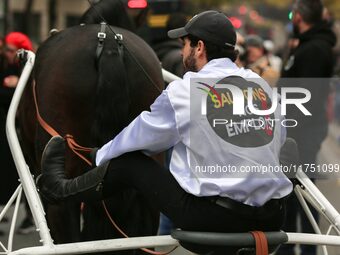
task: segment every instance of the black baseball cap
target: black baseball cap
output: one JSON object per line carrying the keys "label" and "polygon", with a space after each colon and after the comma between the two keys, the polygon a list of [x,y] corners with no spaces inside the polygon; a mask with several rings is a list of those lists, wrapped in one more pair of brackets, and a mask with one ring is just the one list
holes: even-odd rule
{"label": "black baseball cap", "polygon": [[199,38],[205,41],[210,42],[222,47],[235,47],[236,41],[236,32],[232,24],[225,14],[217,11],[209,10],[196,15],[183,27],[175,29],[168,31],[168,36],[173,39],[180,38],[184,37],[190,34]]}

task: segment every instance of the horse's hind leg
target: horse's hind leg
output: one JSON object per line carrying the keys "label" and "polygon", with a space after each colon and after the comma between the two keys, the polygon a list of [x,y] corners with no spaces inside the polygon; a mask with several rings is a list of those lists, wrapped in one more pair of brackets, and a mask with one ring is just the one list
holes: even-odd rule
{"label": "horse's hind leg", "polygon": [[77,204],[68,202],[64,202],[57,205],[48,205],[47,210],[47,218],[51,231],[52,237],[56,243],[62,243],[77,242],[81,241],[80,232],[80,204]]}

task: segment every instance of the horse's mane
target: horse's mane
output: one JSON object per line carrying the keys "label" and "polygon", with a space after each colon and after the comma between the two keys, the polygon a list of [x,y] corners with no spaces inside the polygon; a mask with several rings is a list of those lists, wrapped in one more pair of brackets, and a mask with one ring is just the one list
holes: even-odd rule
{"label": "horse's mane", "polygon": [[135,32],[135,27],[133,23],[129,17],[125,8],[125,6],[122,0],[102,0],[92,5],[82,16],[79,23],[90,24],[99,24],[105,20],[109,25],[120,27]]}

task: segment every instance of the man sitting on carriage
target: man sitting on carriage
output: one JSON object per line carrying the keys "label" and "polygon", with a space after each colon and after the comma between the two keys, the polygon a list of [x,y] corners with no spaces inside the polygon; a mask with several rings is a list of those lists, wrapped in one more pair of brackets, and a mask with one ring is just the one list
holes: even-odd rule
{"label": "man sitting on carriage", "polygon": [[[194,165],[233,165],[237,167],[253,165],[267,165],[278,166],[280,149],[286,138],[285,128],[276,123],[269,129],[253,129],[236,137],[229,136],[225,139],[214,133],[209,118],[194,118],[190,113],[191,90],[196,88],[192,80],[219,77],[242,87],[238,82],[248,79],[255,79],[260,82],[256,86],[267,95],[270,88],[258,75],[251,71],[238,67],[234,62],[237,56],[235,49],[236,33],[231,23],[225,15],[216,11],[207,11],[194,16],[184,27],[169,31],[168,36],[181,39],[183,43],[182,55],[186,72],[183,79],[172,82],[155,101],[151,107],[151,111],[144,111],[113,139],[99,149],[93,151],[93,161],[97,167],[74,179],[67,179],[64,172],[65,162],[65,140],[61,137],[53,137],[46,146],[42,158],[42,174],[37,181],[41,193],[48,201],[55,203],[65,199],[71,199],[88,202],[101,200],[128,187],[136,189],[156,208],[170,218],[178,228],[195,231],[230,232],[245,232],[253,230],[276,231],[282,226],[285,213],[284,199],[292,190],[292,184],[282,172],[268,172],[262,178],[251,172],[240,175],[230,172],[225,175],[209,176],[193,171]],[[173,146],[169,171],[148,156],[163,151]],[[215,87],[209,87],[208,94],[215,93]],[[281,118],[276,111],[275,118]]]}

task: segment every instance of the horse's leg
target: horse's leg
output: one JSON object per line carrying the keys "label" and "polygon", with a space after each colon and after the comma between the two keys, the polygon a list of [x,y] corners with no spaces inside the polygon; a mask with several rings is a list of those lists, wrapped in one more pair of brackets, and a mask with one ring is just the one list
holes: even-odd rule
{"label": "horse's leg", "polygon": [[51,233],[56,243],[60,243],[77,242],[81,241],[80,234],[80,206],[81,205],[67,202],[62,203],[57,205],[48,205],[47,210],[47,216],[49,225],[51,228]]}
{"label": "horse's leg", "polygon": [[[111,198],[106,200],[105,203],[110,215],[115,222],[122,230],[126,234],[130,237],[154,235],[157,233],[159,218],[159,212],[151,209],[153,207],[146,202],[135,190],[127,190],[116,194]],[[101,203],[100,202],[96,204],[85,205],[84,216],[84,228],[82,234],[84,242],[85,241],[118,238],[125,238],[112,224]],[[144,254],[146,253],[138,249],[136,250],[112,252],[108,254],[122,254],[126,255],[139,254]]]}

